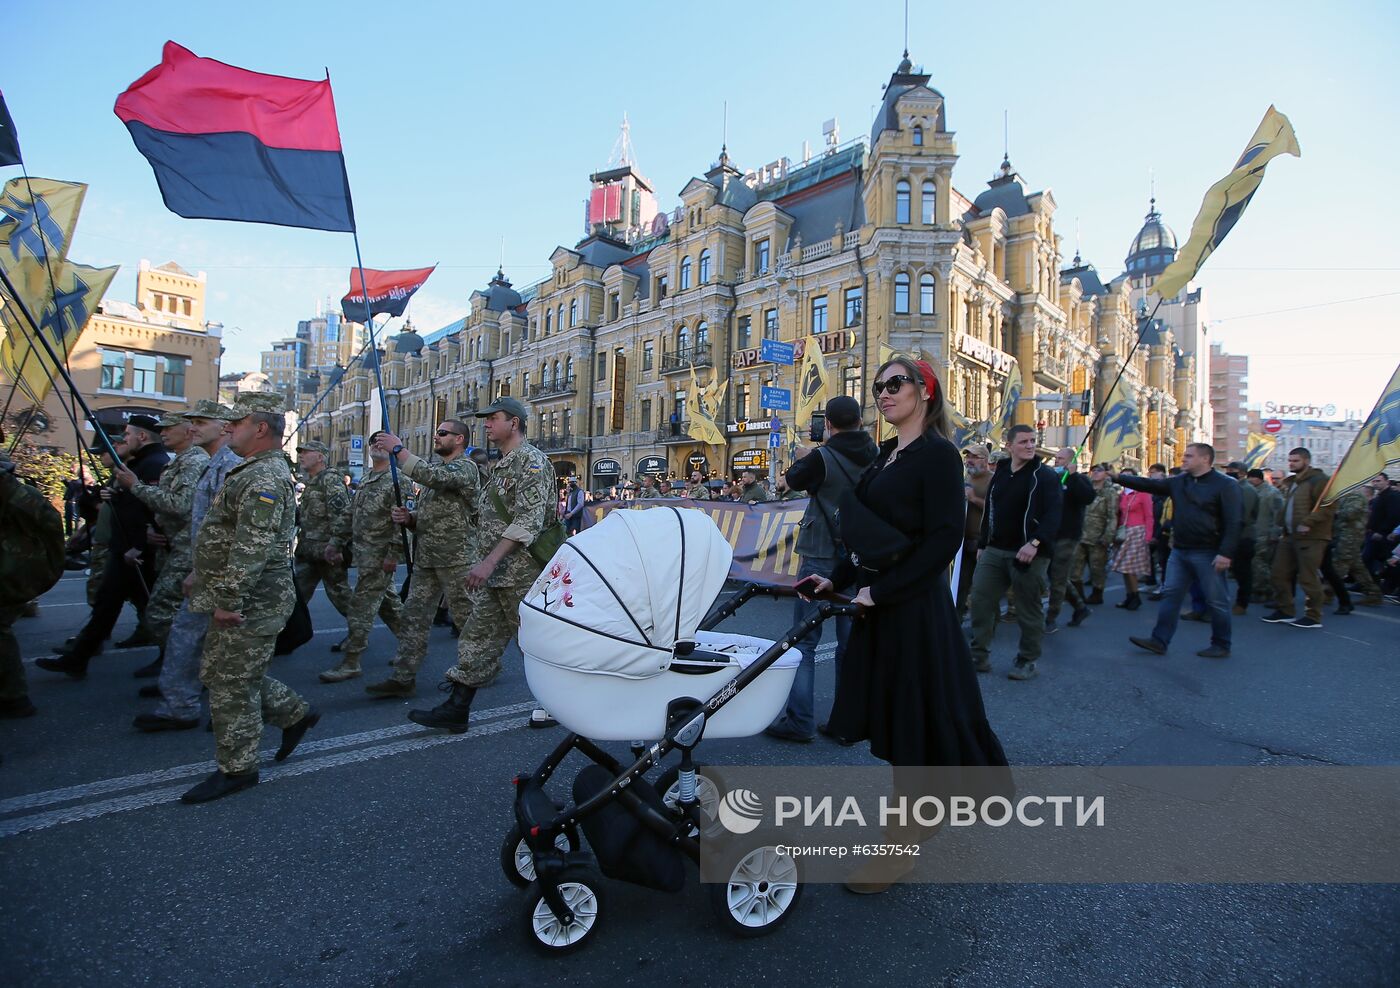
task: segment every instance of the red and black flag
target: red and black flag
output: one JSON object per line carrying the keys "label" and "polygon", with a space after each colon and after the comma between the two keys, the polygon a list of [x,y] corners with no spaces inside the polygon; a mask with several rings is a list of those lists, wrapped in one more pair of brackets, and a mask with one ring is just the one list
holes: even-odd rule
{"label": "red and black flag", "polygon": [[0,166],[16,165],[21,163],[21,155],[18,140],[13,121],[4,101],[3,93],[0,93]]}
{"label": "red and black flag", "polygon": [[[360,268],[350,269],[350,291],[342,300],[342,313],[347,320],[365,324],[375,315],[401,316],[414,293],[423,285],[435,269],[435,265],[427,268],[383,271],[363,268],[363,282]],[[368,283],[368,293],[364,287]]]}
{"label": "red and black flag", "polygon": [[166,42],[161,63],[141,77],[116,99],[115,114],[125,123],[137,147],[151,164],[167,208],[186,218],[224,219],[353,233],[353,211],[330,82],[296,79],[254,72],[197,56],[174,42]]}

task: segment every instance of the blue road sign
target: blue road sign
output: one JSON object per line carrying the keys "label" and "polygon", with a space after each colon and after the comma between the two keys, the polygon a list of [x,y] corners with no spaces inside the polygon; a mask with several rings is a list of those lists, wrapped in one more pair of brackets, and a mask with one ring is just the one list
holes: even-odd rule
{"label": "blue road sign", "polygon": [[777,449],[781,447],[782,443],[782,433],[774,432],[770,433],[769,446],[770,449]]}
{"label": "blue road sign", "polygon": [[785,365],[793,365],[795,361],[795,344],[765,338],[761,340],[760,353],[762,361]]}
{"label": "blue road sign", "polygon": [[763,386],[761,390],[761,407],[772,410],[781,411],[791,411],[791,390],[787,389]]}
{"label": "blue road sign", "polygon": [[364,446],[364,437],[361,435],[352,435],[350,442],[350,449],[353,451],[362,451]]}

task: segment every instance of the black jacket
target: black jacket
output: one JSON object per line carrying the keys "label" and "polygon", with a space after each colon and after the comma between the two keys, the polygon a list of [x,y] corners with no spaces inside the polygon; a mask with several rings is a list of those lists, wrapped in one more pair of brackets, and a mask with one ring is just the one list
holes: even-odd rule
{"label": "black jacket", "polygon": [[1077,543],[1082,537],[1085,512],[1095,499],[1097,495],[1091,481],[1085,474],[1075,472],[1064,477],[1061,518],[1056,538],[1060,540],[1073,540]]}
{"label": "black jacket", "polygon": [[1176,549],[1209,551],[1233,560],[1240,536],[1242,520],[1242,498],[1237,482],[1217,471],[1213,470],[1197,478],[1186,472],[1160,480],[1131,475],[1118,475],[1113,479],[1123,487],[1152,494],[1171,496],[1173,503],[1172,547]]}
{"label": "black jacket", "polygon": [[[154,519],[153,513],[129,491],[118,489],[114,492],[111,503],[114,514],[110,547],[113,555],[122,555],[127,549],[136,548],[142,550],[146,549],[146,528]],[[126,466],[145,484],[157,484],[161,474],[171,458],[163,446],[158,442],[142,448]]]}
{"label": "black jacket", "polygon": [[[826,448],[838,453],[850,460],[859,468],[852,480],[859,479],[859,472],[875,460],[879,450],[872,438],[862,429],[832,433],[825,443]],[[785,473],[785,481],[790,489],[810,493],[818,489],[824,481],[826,472],[824,459],[814,451],[795,462]]]}
{"label": "black jacket", "polygon": [[833,433],[824,445],[828,454],[832,454],[833,476],[828,480],[827,455],[816,449],[794,463],[784,474],[788,486],[794,491],[808,493],[809,501],[800,526],[795,550],[803,559],[836,558],[841,554],[837,517],[842,496],[855,486],[867,466],[874,461],[879,451],[874,442],[862,429]]}
{"label": "black jacket", "polygon": [[1387,536],[1400,524],[1400,490],[1393,486],[1386,490],[1378,493],[1372,500],[1369,510],[1367,532]]}
{"label": "black jacket", "polygon": [[[1019,529],[1023,545],[1038,538],[1042,543],[1038,552],[1048,556],[1053,555],[1053,543],[1059,531],[1063,499],[1058,475],[1049,466],[1037,461],[1030,479],[1030,489],[1025,505],[1016,507],[1020,517]],[[989,488],[977,548],[985,548],[989,545],[997,506],[998,487],[1007,485],[1012,479],[1011,459],[1007,458],[997,464]],[[1030,469],[1032,463],[1021,469]]]}

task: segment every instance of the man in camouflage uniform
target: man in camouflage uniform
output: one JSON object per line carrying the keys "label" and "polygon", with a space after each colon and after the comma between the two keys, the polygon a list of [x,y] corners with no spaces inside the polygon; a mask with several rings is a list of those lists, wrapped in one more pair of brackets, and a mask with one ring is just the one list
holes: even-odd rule
{"label": "man in camouflage uniform", "polygon": [[[149,693],[143,688],[142,696],[156,696],[162,701],[154,711],[138,714],[132,726],[147,733],[191,729],[199,725],[201,687],[199,669],[209,622],[209,615],[191,611],[189,598],[194,579],[192,571],[186,575],[181,588],[183,598],[175,615],[165,642],[165,657],[157,687]],[[214,498],[230,470],[243,461],[227,444],[227,426],[231,410],[205,398],[197,402],[187,414],[192,441],[209,455],[209,460],[192,493],[188,537],[193,565],[193,546]]]}
{"label": "man in camouflage uniform", "polygon": [[[476,414],[485,420],[486,435],[503,452],[478,500],[478,546],[486,553],[467,573],[467,586],[477,594],[460,637],[458,665],[446,673],[451,690],[449,698],[433,710],[412,710],[408,716],[416,723],[460,733],[467,730],[470,706],[478,688],[488,685],[500,671],[500,659],[519,626],[518,607],[543,567],[527,550],[553,520],[555,480],[549,459],[525,439],[526,408],[514,397],[503,396]],[[531,718],[532,726],[551,726],[553,722],[541,710]]]}
{"label": "man in camouflage uniform", "polygon": [[695,500],[711,500],[711,493],[705,483],[704,478],[700,471],[696,470],[691,473],[689,483],[685,490],[685,497]]}
{"label": "man in camouflage uniform", "polygon": [[1365,497],[1360,491],[1352,491],[1339,499],[1334,523],[1335,543],[1332,562],[1335,572],[1342,581],[1353,580],[1364,595],[1360,602],[1363,606],[1380,606],[1383,601],[1379,585],[1362,561],[1362,552],[1365,542],[1369,510]]}
{"label": "man in camouflage uniform", "polygon": [[[95,606],[98,586],[100,585],[109,555],[108,548],[112,534],[112,509],[109,501],[103,500],[99,505],[97,520],[94,526],[89,556],[89,567],[86,585],[86,597],[89,607]],[[105,444],[90,446],[89,453],[96,453],[102,466],[111,471],[115,464]],[[110,440],[118,455],[124,457],[126,449],[125,436],[111,436]]]}
{"label": "man in camouflage uniform", "polygon": [[[474,608],[467,575],[480,556],[474,536],[481,483],[475,463],[465,453],[468,427],[457,419],[444,420],[436,430],[434,450],[443,462],[431,464],[407,451],[398,437],[385,431],[372,444],[382,455],[397,457],[402,473],[420,485],[414,511],[395,506],[391,513],[392,520],[415,530],[414,576],[398,627],[398,651],[392,675],[384,681],[366,686],[366,692],[378,698],[411,697],[416,692],[416,674],[427,652],[427,639],[440,598],[446,597],[453,621],[463,630]],[[469,637],[464,633],[458,637],[459,662],[468,653]]]}
{"label": "man in camouflage uniform", "polygon": [[[146,609],[145,626],[163,650],[175,615],[183,599],[183,583],[193,566],[191,541],[189,529],[194,488],[209,463],[209,454],[192,440],[189,420],[183,415],[170,413],[159,420],[162,441],[168,451],[176,456],[160,475],[158,484],[141,483],[135,474],[123,467],[117,469],[114,476],[117,484],[127,489],[154,514],[160,535],[164,540],[163,560]],[[161,659],[156,659],[155,669],[159,670]]]}
{"label": "man in camouflage uniform", "polygon": [[661,496],[660,492],[657,485],[657,479],[654,475],[646,474],[641,477],[641,486],[636,495],[638,499],[646,499],[657,498]]}
{"label": "man in camouflage uniform", "polygon": [[283,728],[277,762],[287,758],[320,715],[290,688],[266,675],[277,637],[293,610],[296,598],[290,556],[296,524],[294,479],[280,447],[285,424],[282,395],[247,392],[239,394],[230,413],[229,446],[246,460],[230,471],[209,509],[195,547],[191,610],[211,615],[200,674],[208,690],[216,745],[217,770],[181,797],[185,803],[205,802],[248,788],[258,782],[258,749],[264,720]]}
{"label": "man in camouflage uniform", "polygon": [[[1109,481],[1109,474],[1103,464],[1092,467],[1090,480],[1097,493],[1095,500],[1086,510],[1082,535],[1071,562],[1071,581],[1076,591],[1086,604],[1102,604],[1106,577],[1108,556],[1117,530],[1119,489]],[[1087,597],[1083,592],[1083,574],[1086,564],[1089,568],[1092,591]]]}
{"label": "man in camouflage uniform", "polygon": [[1259,497],[1259,513],[1256,522],[1256,548],[1253,563],[1253,602],[1272,602],[1271,574],[1274,556],[1282,531],[1283,498],[1277,487],[1268,481],[1262,469],[1252,469],[1247,472],[1247,480]]}
{"label": "man in camouflage uniform", "polygon": [[12,630],[26,603],[48,591],[63,574],[63,520],[42,493],[13,476],[14,465],[7,455],[0,451],[0,718],[21,718],[33,715],[37,711],[28,698],[26,678],[17,641]]}
{"label": "man in camouflage uniform", "polygon": [[[377,612],[394,635],[399,635],[403,606],[392,584],[392,578],[403,556],[400,528],[393,522],[392,511],[395,506],[395,493],[387,454],[372,445],[383,432],[376,432],[370,438],[370,471],[364,476],[354,497],[351,510],[338,527],[336,542],[351,545],[357,576],[348,614],[348,635],[342,660],[338,666],[320,674],[321,681],[327,683],[341,682],[361,675],[361,657],[368,645],[368,638]],[[339,564],[343,558],[336,552],[331,561]]]}
{"label": "man in camouflage uniform", "polygon": [[320,441],[310,441],[297,446],[299,468],[306,482],[299,506],[299,530],[295,558],[296,587],[308,605],[318,584],[324,582],[327,596],[340,615],[348,617],[351,593],[344,566],[330,561],[333,555],[343,554],[347,544],[336,544],[337,527],[350,509],[351,499],[342,477],[327,468],[328,447]]}

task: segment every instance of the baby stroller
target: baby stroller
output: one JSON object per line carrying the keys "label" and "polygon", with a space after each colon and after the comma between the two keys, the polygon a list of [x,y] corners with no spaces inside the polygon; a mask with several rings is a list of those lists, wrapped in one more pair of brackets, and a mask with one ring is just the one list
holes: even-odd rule
{"label": "baby stroller", "polygon": [[[502,845],[501,864],[509,881],[529,888],[523,919],[530,941],[549,954],[580,949],[595,933],[605,893],[602,876],[674,893],[684,886],[687,857],[698,864],[702,839],[717,839],[725,832],[716,821],[724,786],[717,773],[694,762],[692,752],[703,738],[750,737],[763,731],[784,707],[801,657],[792,644],[833,615],[855,613],[849,602],[822,601],[813,617],[790,628],[778,642],[711,630],[755,596],[793,597],[793,589],[747,584],[736,596],[711,610],[728,574],[733,551],[708,514],[670,506],[613,513],[563,544],[521,604],[519,637],[529,689],[569,733],[534,772],[516,777],[515,823]],[[710,900],[722,924],[741,937],[769,933],[791,914],[801,895],[797,861],[769,846],[732,846],[725,842],[722,870],[728,869],[729,881],[709,886]],[[562,761],[576,750],[592,761],[575,776],[571,801],[561,807],[544,788]],[[597,742],[631,741],[632,765],[624,765]],[[651,782],[644,777],[678,749],[680,762]]]}

